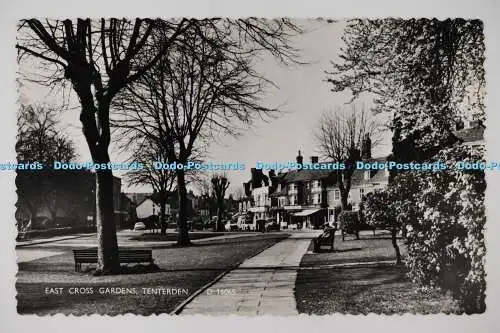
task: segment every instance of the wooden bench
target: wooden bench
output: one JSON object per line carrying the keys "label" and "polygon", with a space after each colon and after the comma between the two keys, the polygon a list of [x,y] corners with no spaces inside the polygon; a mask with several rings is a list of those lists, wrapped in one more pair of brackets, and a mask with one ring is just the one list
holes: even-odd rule
{"label": "wooden bench", "polygon": [[[125,249],[121,248],[123,249],[119,249],[119,263],[154,263],[151,249]],[[75,263],[75,271],[81,271],[81,264],[84,263],[93,264],[97,263],[98,259],[97,252],[97,248],[91,248],[89,249],[74,249],[73,251]]]}
{"label": "wooden bench", "polygon": [[326,228],[323,233],[314,239],[314,252],[316,253],[320,252],[322,246],[328,246],[330,247],[330,251],[333,251],[334,247],[334,238],[336,229],[332,228]]}

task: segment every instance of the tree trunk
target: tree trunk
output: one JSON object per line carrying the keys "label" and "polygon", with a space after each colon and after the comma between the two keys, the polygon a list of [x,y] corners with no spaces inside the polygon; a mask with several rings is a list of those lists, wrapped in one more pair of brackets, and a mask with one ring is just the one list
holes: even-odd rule
{"label": "tree trunk", "polygon": [[343,194],[346,192],[342,191],[341,192],[341,205],[342,211],[346,211],[348,208],[348,192],[347,194]]}
{"label": "tree trunk", "polygon": [[166,236],[166,232],[167,226],[165,212],[166,198],[166,194],[162,192],[159,193],[160,211],[160,222],[161,232],[161,236]]}
{"label": "tree trunk", "polygon": [[117,274],[120,270],[116,232],[113,209],[113,176],[111,170],[96,170],[96,217],[98,248],[98,271],[103,274]]}
{"label": "tree trunk", "polygon": [[222,222],[223,212],[223,202],[222,204],[219,200],[217,214],[218,226],[217,231],[224,231],[224,226]]}
{"label": "tree trunk", "polygon": [[392,244],[395,250],[396,254],[396,264],[400,264],[402,263],[400,250],[397,243],[397,229],[395,228],[393,228],[391,234]]}
{"label": "tree trunk", "polygon": [[177,178],[178,193],[179,207],[178,232],[178,239],[177,244],[181,246],[185,246],[191,244],[188,233],[187,218],[187,195],[185,178],[185,174],[184,170],[176,170]]}

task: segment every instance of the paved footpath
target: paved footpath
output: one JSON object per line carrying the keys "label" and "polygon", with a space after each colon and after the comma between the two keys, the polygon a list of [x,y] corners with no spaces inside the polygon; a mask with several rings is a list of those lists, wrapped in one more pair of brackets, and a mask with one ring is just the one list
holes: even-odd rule
{"label": "paved footpath", "polygon": [[234,314],[247,316],[258,315],[297,315],[294,290],[297,272],[301,259],[306,252],[312,238],[318,236],[320,232],[295,232],[288,238],[267,249],[254,257],[248,259],[186,305],[180,314],[185,315],[199,314],[214,315],[227,315]]}

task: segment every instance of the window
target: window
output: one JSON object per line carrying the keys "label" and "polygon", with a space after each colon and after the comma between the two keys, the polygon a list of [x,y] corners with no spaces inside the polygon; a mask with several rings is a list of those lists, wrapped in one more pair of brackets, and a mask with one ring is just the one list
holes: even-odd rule
{"label": "window", "polygon": [[364,189],[360,188],[362,189],[359,189],[360,197],[360,199],[362,199],[364,195]]}
{"label": "window", "polygon": [[365,171],[364,175],[364,179],[367,180],[371,179],[370,178],[370,171]]}
{"label": "window", "polygon": [[334,191],[334,200],[340,200],[340,190],[336,189]]}
{"label": "window", "polygon": [[321,198],[320,194],[314,194],[313,199],[313,204],[320,204]]}

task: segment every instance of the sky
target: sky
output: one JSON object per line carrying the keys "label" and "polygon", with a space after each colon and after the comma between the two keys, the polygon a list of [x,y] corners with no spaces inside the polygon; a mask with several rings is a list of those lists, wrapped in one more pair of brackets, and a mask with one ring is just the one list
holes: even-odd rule
{"label": "sky", "polygon": [[[258,161],[285,162],[294,161],[299,149],[307,162],[312,155],[320,155],[316,148],[313,133],[323,112],[339,107],[344,108],[349,112],[350,106],[346,105],[352,98],[350,92],[332,93],[330,84],[324,81],[327,76],[324,72],[332,69],[331,61],[339,61],[338,54],[343,44],[341,39],[345,22],[330,23],[305,20],[294,20],[307,31],[293,39],[294,46],[300,50],[300,57],[308,64],[286,66],[267,56],[258,63],[256,69],[277,85],[278,89],[270,88],[262,102],[268,106],[279,106],[281,112],[278,118],[267,121],[256,121],[249,130],[244,130],[238,138],[223,137],[209,146],[207,161],[218,162],[243,162],[247,168],[243,171],[226,171],[231,184],[227,194],[237,191],[250,177],[250,169]],[[65,89],[65,97],[69,102],[69,109],[61,113],[61,129],[74,139],[78,155],[78,161],[91,161],[90,154],[81,130],[78,111],[78,102],[72,91],[69,99],[67,94],[70,89]],[[62,105],[63,96],[62,91],[50,91],[47,87],[22,80],[19,86],[20,103]],[[390,132],[386,132],[380,145],[373,149],[372,156],[384,156],[390,153]],[[150,192],[150,187],[130,187],[122,180],[122,192]],[[118,150],[116,145],[111,144],[110,153],[113,162],[120,162],[126,159]],[[355,103],[359,109],[363,105],[368,109],[371,105],[371,96],[362,96]],[[21,64],[20,72],[30,71],[29,64]],[[376,121],[383,122],[387,120],[386,116]],[[115,175],[121,176],[120,172],[114,171]]]}

